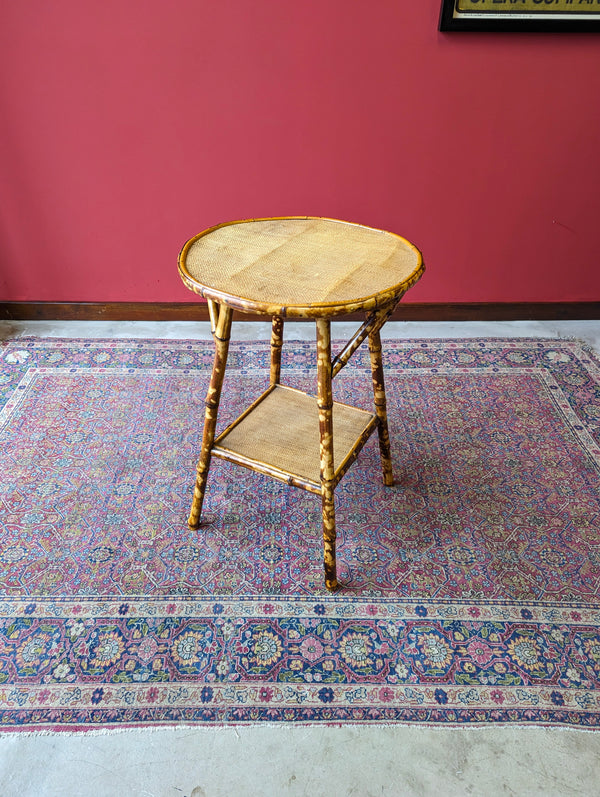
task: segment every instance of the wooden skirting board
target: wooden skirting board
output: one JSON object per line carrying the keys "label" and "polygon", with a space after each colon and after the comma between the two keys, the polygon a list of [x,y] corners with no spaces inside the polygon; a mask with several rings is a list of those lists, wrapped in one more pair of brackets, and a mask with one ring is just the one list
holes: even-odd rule
{"label": "wooden skirting board", "polygon": [[[0,302],[0,320],[11,320],[162,321],[209,321],[208,306],[202,302],[167,303],[127,302]],[[600,319],[600,302],[579,302],[455,303],[401,303],[390,319],[396,321],[487,321],[534,320],[591,320]],[[247,321],[264,321],[265,317],[235,312],[234,319]],[[338,320],[352,320],[355,316],[347,315]]]}

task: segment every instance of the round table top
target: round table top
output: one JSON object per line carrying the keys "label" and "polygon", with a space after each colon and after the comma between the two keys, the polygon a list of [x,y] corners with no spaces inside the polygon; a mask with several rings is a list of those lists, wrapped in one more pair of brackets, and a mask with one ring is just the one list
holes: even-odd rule
{"label": "round table top", "polygon": [[398,235],[353,223],[314,217],[287,217],[230,222],[207,229],[186,243],[179,256],[179,272],[186,286],[199,295],[245,312],[293,317],[328,317],[363,310],[371,310],[394,303],[419,279],[424,269],[421,253],[416,247]]}

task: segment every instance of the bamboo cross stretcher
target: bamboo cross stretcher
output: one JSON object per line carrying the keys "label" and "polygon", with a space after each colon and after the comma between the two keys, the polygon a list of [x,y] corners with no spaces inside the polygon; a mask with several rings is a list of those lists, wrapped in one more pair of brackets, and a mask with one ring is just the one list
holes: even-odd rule
{"label": "bamboo cross stretcher", "polygon": [[[212,455],[322,496],[325,585],[331,591],[337,590],[334,490],[373,432],[377,429],[384,485],[393,485],[380,331],[406,291],[419,279],[424,269],[420,252],[412,244],[393,234],[335,220],[307,217],[289,217],[227,223],[213,227],[187,242],[179,257],[179,272],[187,287],[207,299],[216,354],[206,400],[204,428],[189,521],[190,527],[198,529]],[[270,379],[269,388],[217,437],[217,415],[225,371],[234,309],[272,316]],[[280,383],[284,320],[288,318],[315,318],[317,346],[317,389],[314,397]],[[374,413],[333,401],[332,381],[368,337],[374,399]],[[367,319],[338,355],[331,357],[331,318],[363,310]]]}

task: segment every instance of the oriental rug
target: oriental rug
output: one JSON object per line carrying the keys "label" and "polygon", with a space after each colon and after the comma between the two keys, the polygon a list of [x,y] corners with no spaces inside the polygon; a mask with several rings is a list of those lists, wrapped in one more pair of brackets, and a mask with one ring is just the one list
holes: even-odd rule
{"label": "oriental rug", "polygon": [[[505,339],[393,341],[383,347],[396,486],[382,486],[376,439],[371,439],[336,491],[339,592],[331,596],[323,587],[320,498],[220,461],[212,462],[202,529],[192,532],[186,525],[213,353],[210,341],[21,339],[0,343],[0,729],[5,730],[82,730],[146,726],[273,722],[299,723],[556,724],[592,728],[600,725],[600,362],[582,343],[559,340]],[[269,344],[232,343],[220,415],[221,428],[262,392],[268,380]],[[369,353],[361,349],[334,382],[336,400],[371,408]],[[302,389],[315,388],[314,345],[295,342],[283,346],[283,382]]]}

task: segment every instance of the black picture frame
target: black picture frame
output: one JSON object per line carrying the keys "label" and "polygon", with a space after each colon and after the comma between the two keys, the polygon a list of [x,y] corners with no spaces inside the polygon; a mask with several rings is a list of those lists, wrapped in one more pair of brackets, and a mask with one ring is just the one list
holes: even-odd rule
{"label": "black picture frame", "polygon": [[[597,12],[593,18],[582,18],[580,13],[564,11],[553,12],[545,10],[549,7],[544,5],[544,12],[530,13],[526,18],[516,15],[517,11],[514,5],[510,11],[501,11],[503,0],[487,0],[488,5],[486,11],[463,12],[462,16],[458,17],[454,14],[459,0],[442,0],[439,22],[439,31],[536,32],[600,32],[600,0],[594,0],[594,8]],[[579,0],[574,0],[574,4]]]}

